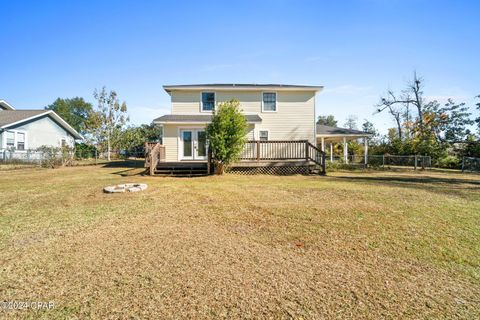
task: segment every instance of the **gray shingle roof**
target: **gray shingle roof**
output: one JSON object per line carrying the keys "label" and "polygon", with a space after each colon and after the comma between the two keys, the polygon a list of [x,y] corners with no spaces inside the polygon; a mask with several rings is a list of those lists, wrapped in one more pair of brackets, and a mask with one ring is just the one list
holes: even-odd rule
{"label": "gray shingle roof", "polygon": [[23,120],[27,119],[31,117],[36,116],[47,112],[50,110],[2,110],[4,111],[0,111],[0,127],[14,123]]}
{"label": "gray shingle roof", "polygon": [[168,92],[172,90],[191,89],[213,88],[222,89],[257,89],[259,90],[263,88],[280,89],[291,89],[308,90],[317,91],[323,89],[323,86],[302,85],[284,84],[256,84],[234,83],[218,83],[216,84],[194,84],[172,85],[164,85],[163,88]]}
{"label": "gray shingle roof", "polygon": [[334,127],[323,125],[317,124],[316,129],[317,127],[317,135],[366,135],[370,135],[370,133],[361,131],[359,130],[355,130],[346,128]]}
{"label": "gray shingle roof", "polygon": [[[172,114],[166,115],[160,117],[153,120],[155,122],[187,122],[185,123],[192,122],[202,122],[202,123],[211,121],[212,115],[210,114],[197,114],[193,115],[181,114]],[[256,114],[252,115],[245,115],[248,123],[256,122],[260,122],[263,120]]]}

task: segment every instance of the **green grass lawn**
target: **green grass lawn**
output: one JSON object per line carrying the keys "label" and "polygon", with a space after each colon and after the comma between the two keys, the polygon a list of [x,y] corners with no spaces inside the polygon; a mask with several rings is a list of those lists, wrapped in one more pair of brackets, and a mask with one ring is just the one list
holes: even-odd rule
{"label": "green grass lawn", "polygon": [[[430,172],[336,172],[326,176],[239,176],[231,175],[196,178],[165,178],[134,175],[139,169],[105,166],[0,171],[0,297],[2,301],[54,301],[56,307],[49,311],[0,311],[0,317],[60,319],[67,318],[306,318],[467,318],[480,318],[480,175]],[[146,182],[150,187],[142,193],[102,194],[103,186],[125,182]]]}

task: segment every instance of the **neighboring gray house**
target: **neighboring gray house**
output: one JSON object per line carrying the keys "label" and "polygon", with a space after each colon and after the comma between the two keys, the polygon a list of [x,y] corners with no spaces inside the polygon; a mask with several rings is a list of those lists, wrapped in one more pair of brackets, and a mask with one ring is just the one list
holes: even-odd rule
{"label": "neighboring gray house", "polygon": [[4,100],[0,100],[0,153],[9,150],[15,150],[16,153],[29,150],[34,150],[42,146],[48,146],[57,147],[66,146],[73,147],[76,139],[82,139],[81,135],[52,110],[16,110]]}

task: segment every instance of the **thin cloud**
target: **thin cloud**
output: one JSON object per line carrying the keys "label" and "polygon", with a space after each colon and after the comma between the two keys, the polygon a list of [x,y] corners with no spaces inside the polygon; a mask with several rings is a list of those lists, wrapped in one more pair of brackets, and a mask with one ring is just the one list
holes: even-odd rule
{"label": "thin cloud", "polygon": [[350,85],[343,85],[335,87],[326,87],[323,92],[325,93],[334,94],[356,94],[367,93],[371,93],[373,87],[368,86],[364,86],[352,85],[348,84]]}
{"label": "thin cloud", "polygon": [[131,124],[139,125],[142,124],[150,124],[154,119],[163,115],[171,113],[171,107],[147,107],[137,106],[131,107],[129,106],[128,114],[129,114]]}
{"label": "thin cloud", "polygon": [[200,71],[203,72],[210,72],[218,70],[226,69],[231,68],[235,66],[234,64],[213,64],[211,65],[205,65],[201,67]]}

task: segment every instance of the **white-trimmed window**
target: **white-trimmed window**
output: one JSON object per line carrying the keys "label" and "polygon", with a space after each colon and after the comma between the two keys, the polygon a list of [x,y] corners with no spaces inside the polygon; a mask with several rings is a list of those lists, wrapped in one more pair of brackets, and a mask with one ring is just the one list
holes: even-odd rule
{"label": "white-trimmed window", "polygon": [[215,107],[215,92],[202,92],[201,95],[201,111],[204,112],[213,111]]}
{"label": "white-trimmed window", "polygon": [[262,95],[262,112],[276,112],[277,110],[277,96],[276,92],[263,92]]}
{"label": "white-trimmed window", "polygon": [[269,139],[269,131],[267,130],[259,130],[259,140],[262,141],[268,141]]}
{"label": "white-trimmed window", "polygon": [[8,149],[16,147],[15,146],[15,132],[11,131],[6,131],[6,146]]}
{"label": "white-trimmed window", "polygon": [[16,141],[17,146],[16,150],[25,150],[25,133],[21,132],[17,132],[17,143]]}

